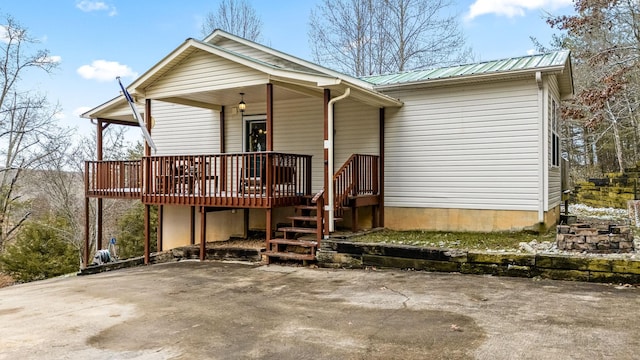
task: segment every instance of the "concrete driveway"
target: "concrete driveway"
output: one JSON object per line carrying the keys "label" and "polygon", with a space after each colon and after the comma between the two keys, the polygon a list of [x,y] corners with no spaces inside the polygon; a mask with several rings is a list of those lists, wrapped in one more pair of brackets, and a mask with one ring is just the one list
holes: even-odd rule
{"label": "concrete driveway", "polygon": [[0,359],[434,359],[640,359],[640,289],[617,286],[569,282],[386,270],[382,271],[336,270],[275,266],[254,266],[232,263],[183,261],[117,271],[82,277],[60,278],[0,289]]}

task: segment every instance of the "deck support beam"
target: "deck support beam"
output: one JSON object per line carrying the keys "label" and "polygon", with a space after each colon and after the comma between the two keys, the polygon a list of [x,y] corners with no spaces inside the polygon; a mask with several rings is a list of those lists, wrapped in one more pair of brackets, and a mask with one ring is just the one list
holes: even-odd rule
{"label": "deck support beam", "polygon": [[200,208],[200,248],[199,257],[200,261],[204,261],[206,258],[206,209],[203,205]]}
{"label": "deck support beam", "polygon": [[150,221],[150,211],[151,205],[145,205],[144,216],[144,230],[145,234],[144,251],[144,264],[147,265],[150,263],[150,226],[151,228]]}

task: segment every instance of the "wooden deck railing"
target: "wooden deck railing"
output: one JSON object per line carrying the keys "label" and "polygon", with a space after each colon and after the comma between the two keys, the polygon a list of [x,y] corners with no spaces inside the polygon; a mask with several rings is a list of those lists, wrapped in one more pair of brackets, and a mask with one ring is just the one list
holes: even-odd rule
{"label": "wooden deck railing", "polygon": [[85,161],[85,192],[87,196],[91,196],[115,198],[140,198],[141,194],[141,181],[142,177],[140,161]]}
{"label": "wooden deck railing", "polygon": [[224,207],[254,207],[263,208],[290,205],[300,201],[301,197],[311,193],[311,156],[270,152],[257,152],[253,153],[245,153],[185,156],[159,156],[147,157],[143,159],[145,174],[142,196],[142,202],[156,204],[177,204]]}
{"label": "wooden deck railing", "polygon": [[343,213],[343,207],[348,206],[351,198],[359,196],[372,195],[379,195],[379,156],[369,155],[353,154],[335,174],[333,178],[334,184],[334,213],[336,217],[342,217]]}

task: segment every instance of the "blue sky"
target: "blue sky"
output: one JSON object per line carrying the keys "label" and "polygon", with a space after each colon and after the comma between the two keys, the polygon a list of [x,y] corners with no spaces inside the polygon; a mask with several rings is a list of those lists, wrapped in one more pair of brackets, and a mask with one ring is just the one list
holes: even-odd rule
{"label": "blue sky", "polygon": [[[202,38],[201,29],[203,19],[207,13],[216,10],[219,2],[214,0],[150,1],[110,0],[13,0],[0,3],[0,13],[11,15],[60,61],[59,68],[50,76],[32,72],[23,78],[22,88],[33,88],[47,93],[50,101],[63,107],[59,117],[62,125],[74,127],[82,134],[87,134],[94,129],[88,119],[79,119],[78,114],[119,95],[119,88],[114,76],[121,75],[123,83],[127,85],[188,38]],[[571,0],[457,0],[451,10],[459,15],[464,33],[478,60],[487,60],[526,55],[533,47],[529,37],[534,35],[544,44],[548,43],[553,32],[541,18],[545,10],[554,14],[567,14],[572,12]],[[263,22],[262,43],[277,49],[311,61],[307,35],[309,12],[321,1],[317,0],[247,0],[258,12]]]}

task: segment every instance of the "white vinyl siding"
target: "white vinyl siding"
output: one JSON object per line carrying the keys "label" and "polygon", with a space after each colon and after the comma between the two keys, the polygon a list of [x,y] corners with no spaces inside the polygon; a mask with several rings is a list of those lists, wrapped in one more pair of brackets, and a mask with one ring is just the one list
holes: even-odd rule
{"label": "white vinyl siding", "polygon": [[152,98],[159,98],[177,96],[186,93],[193,93],[255,85],[268,82],[267,75],[258,71],[203,51],[198,50],[186,58],[180,65],[175,67],[146,89],[146,96]]}
{"label": "white vinyl siding", "polygon": [[[552,115],[552,104],[554,99],[558,108],[558,135],[561,140],[560,124],[562,120],[560,116],[561,113],[559,109],[560,105],[559,98],[559,93],[557,79],[555,76],[550,76],[548,80],[548,104],[549,118],[548,149],[549,158],[548,175],[548,205],[546,210],[549,210],[557,206],[561,203],[561,176],[562,172],[560,166],[553,166],[552,155],[553,157],[553,152]],[[558,151],[561,155],[561,145],[562,141],[559,140]]]}
{"label": "white vinyl siding", "polygon": [[324,127],[324,116],[323,99],[319,97],[294,100],[274,102],[274,151],[308,155],[312,155],[312,191],[316,192],[322,189],[324,185],[323,141]]}
{"label": "white vinyl siding", "polygon": [[335,167],[334,171],[337,171],[352,154],[379,155],[379,109],[348,99],[335,103],[334,124],[335,132],[334,147],[334,163]]}
{"label": "white vinyl siding", "polygon": [[[322,98],[308,98],[301,99],[273,102],[274,128],[273,141],[274,151],[307,155],[312,155],[312,191],[319,191],[323,186],[323,105]],[[243,126],[240,113],[226,115],[226,142],[227,152],[243,152]],[[247,105],[246,115],[266,114],[266,103],[252,103]]]}
{"label": "white vinyl siding", "polygon": [[217,111],[153,100],[151,113],[155,124],[151,131],[152,137],[157,147],[157,155],[187,155],[219,153],[220,148],[219,135],[219,112]]}
{"label": "white vinyl siding", "polygon": [[532,79],[429,89],[407,89],[386,93],[404,101],[404,107],[397,109],[387,108],[385,126],[385,205],[397,207],[453,208],[537,211],[539,204],[539,186],[538,177],[540,158],[538,152],[540,138],[537,87]]}

